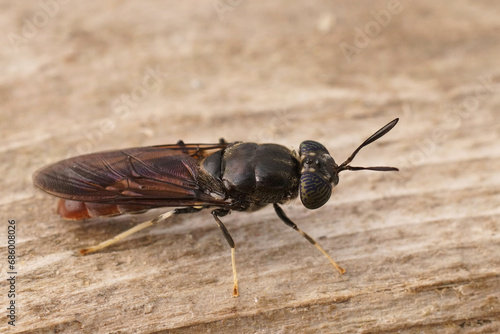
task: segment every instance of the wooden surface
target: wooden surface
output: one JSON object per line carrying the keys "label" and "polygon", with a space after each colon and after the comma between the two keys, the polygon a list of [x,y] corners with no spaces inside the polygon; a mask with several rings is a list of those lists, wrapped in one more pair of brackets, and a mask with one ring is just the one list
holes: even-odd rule
{"label": "wooden surface", "polygon": [[[46,9],[37,1],[1,1],[0,22],[2,34],[0,92],[1,102],[1,212],[3,224],[14,218],[18,225],[18,322],[13,329],[2,315],[0,332],[16,333],[301,333],[500,333],[500,66],[499,9],[497,1],[402,1],[398,7],[384,1],[320,1],[312,3],[229,1],[129,1],[69,2]],[[216,142],[220,139],[274,142],[295,148],[306,138],[321,141],[338,161],[344,160],[361,141],[396,116],[402,119],[393,132],[361,152],[354,165],[393,165],[401,168],[401,173],[345,172],[329,203],[319,210],[307,211],[297,200],[284,209],[299,226],[316,238],[347,272],[341,277],[318,251],[277,218],[270,207],[253,214],[233,213],[223,219],[235,240],[241,297],[231,298],[232,281],[229,249],[208,212],[177,217],[169,224],[148,229],[98,254],[82,257],[75,254],[78,248],[95,244],[161,212],[82,222],[63,221],[55,213],[56,199],[32,189],[31,175],[36,169],[71,155],[100,150],[178,142]],[[6,254],[6,227],[0,230],[2,254]],[[1,308],[6,310],[6,290],[2,283]],[[1,259],[2,276],[7,274],[6,260]],[[157,69],[156,82],[150,72]]]}

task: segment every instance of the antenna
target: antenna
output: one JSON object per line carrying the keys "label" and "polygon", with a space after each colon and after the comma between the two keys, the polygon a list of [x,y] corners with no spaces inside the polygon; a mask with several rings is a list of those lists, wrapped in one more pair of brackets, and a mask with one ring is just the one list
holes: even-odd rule
{"label": "antenna", "polygon": [[353,171],[362,170],[387,171],[398,171],[398,169],[394,167],[381,166],[369,167],[362,167],[348,166],[361,149],[366,146],[377,140],[386,134],[396,125],[399,120],[398,117],[384,126],[363,142],[351,155],[347,160],[337,167],[337,173],[338,173],[344,170],[355,170]]}

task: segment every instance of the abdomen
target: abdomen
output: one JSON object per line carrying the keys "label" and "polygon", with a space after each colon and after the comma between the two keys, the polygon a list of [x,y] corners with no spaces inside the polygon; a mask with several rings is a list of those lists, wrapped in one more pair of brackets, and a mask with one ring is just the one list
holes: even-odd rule
{"label": "abdomen", "polygon": [[74,220],[80,220],[102,216],[113,216],[128,213],[140,213],[149,210],[151,207],[136,205],[123,205],[107,204],[87,202],[76,201],[64,199],[60,199],[58,203],[57,210],[58,213],[62,218]]}

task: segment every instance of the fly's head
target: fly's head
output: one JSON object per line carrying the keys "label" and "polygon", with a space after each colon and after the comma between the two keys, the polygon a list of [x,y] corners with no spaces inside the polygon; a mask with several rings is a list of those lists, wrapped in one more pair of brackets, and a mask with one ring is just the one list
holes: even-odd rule
{"label": "fly's head", "polygon": [[301,164],[301,172],[299,190],[301,200],[304,206],[309,209],[316,209],[324,205],[329,199],[333,189],[339,182],[339,172],[346,170],[363,170],[386,171],[399,171],[394,167],[379,166],[373,167],[360,167],[350,166],[351,162],[359,151],[365,146],[380,138],[392,129],[399,120],[395,119],[383,127],[363,142],[351,155],[348,159],[338,166],[335,161],[326,148],[321,144],[315,141],[308,140],[301,143],[299,148],[299,152]]}
{"label": "fly's head", "polygon": [[339,180],[337,170],[338,167],[328,151],[323,145],[315,141],[308,140],[301,143],[299,148],[299,152],[301,163],[301,172],[299,190],[301,200],[304,206],[309,209],[316,209],[322,206],[329,200],[334,186],[337,185]]}

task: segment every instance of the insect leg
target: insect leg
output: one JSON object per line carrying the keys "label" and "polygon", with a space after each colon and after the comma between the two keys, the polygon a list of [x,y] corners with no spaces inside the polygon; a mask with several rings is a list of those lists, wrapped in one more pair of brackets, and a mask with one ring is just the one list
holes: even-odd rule
{"label": "insect leg", "polygon": [[345,273],[345,269],[339,266],[319,244],[310,236],[305,232],[300,229],[295,223],[288,218],[281,207],[276,203],[274,203],[273,206],[278,216],[284,223],[298,232],[306,239],[312,244],[322,253],[323,253],[332,264],[341,274]]}
{"label": "insect leg", "polygon": [[212,214],[225,238],[231,248],[231,255],[233,274],[233,279],[234,283],[233,288],[233,297],[239,297],[238,289],[237,274],[236,270],[235,257],[235,244],[230,234],[225,226],[219,218],[228,214],[229,212],[228,210],[220,209],[212,210]]}
{"label": "insect leg", "polygon": [[186,208],[177,209],[164,213],[153,219],[142,223],[137,225],[132,228],[121,233],[112,238],[105,241],[97,245],[79,250],[80,254],[84,255],[98,251],[118,242],[123,239],[141,230],[154,225],[169,218],[170,217],[175,214],[192,213],[200,210],[204,207],[197,208],[193,207]]}

